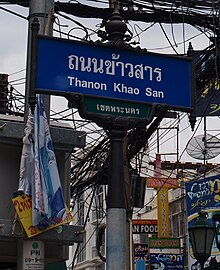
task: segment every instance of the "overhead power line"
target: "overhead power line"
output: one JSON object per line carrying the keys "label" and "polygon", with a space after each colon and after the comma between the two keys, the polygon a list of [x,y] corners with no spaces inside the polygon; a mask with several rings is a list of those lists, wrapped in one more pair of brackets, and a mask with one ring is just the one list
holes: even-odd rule
{"label": "overhead power line", "polygon": [[20,14],[5,8],[0,6],[0,9],[7,12],[17,16],[23,19],[27,20],[27,17],[24,16]]}
{"label": "overhead power line", "polygon": [[[219,20],[218,16],[213,16],[213,10],[216,10],[216,14],[218,14],[219,6],[218,1],[215,2],[210,0],[202,1],[186,1],[176,0],[164,1],[154,0],[156,1],[148,0],[133,0],[131,9],[131,1],[127,0],[120,1],[121,10],[120,11],[124,20],[128,20],[144,22],[171,23],[173,24],[178,23],[184,23],[203,29],[205,28],[217,33],[219,30]],[[97,6],[98,1],[86,1],[92,4],[91,5],[87,5],[79,3],[63,2],[55,1],[55,12],[65,12],[66,14],[73,15],[77,17],[88,18],[97,18],[105,20],[109,19],[112,13],[112,9],[109,8],[109,1],[102,2],[107,4],[105,9]],[[29,1],[21,0],[12,0],[8,1],[2,1],[0,4],[17,4],[25,7],[29,7]]]}

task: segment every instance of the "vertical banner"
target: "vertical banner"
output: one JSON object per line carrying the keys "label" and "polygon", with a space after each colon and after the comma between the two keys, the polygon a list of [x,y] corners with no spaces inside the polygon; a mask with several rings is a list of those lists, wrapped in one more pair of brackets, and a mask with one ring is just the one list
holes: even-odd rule
{"label": "vertical banner", "polygon": [[19,185],[18,190],[23,194],[14,198],[13,199],[13,203],[20,219],[28,236],[31,237],[46,230],[50,229],[69,222],[72,217],[65,204],[61,184],[58,168],[55,155],[49,126],[43,106],[43,101],[41,95],[37,95],[37,102],[34,114],[33,116],[30,110],[25,130],[25,134],[23,140],[23,146],[20,167]]}
{"label": "vertical banner", "polygon": [[[168,196],[168,189],[162,186],[156,190],[158,190],[157,198],[158,216],[158,236],[159,238],[170,237],[169,209]],[[156,162],[155,177],[157,178],[161,178],[161,158],[160,154],[156,154]]]}
{"label": "vertical banner", "polygon": [[[188,227],[191,227],[195,220],[198,215],[198,211],[205,210],[208,214],[208,218],[211,223],[212,221],[212,217],[216,214],[220,214],[220,175],[214,176],[186,183],[186,201],[187,213]],[[212,252],[210,257],[204,265],[209,267],[211,259],[216,259],[219,263],[220,259],[220,253],[218,249],[214,240],[212,248]],[[198,263],[193,256],[191,244],[189,242],[189,263],[190,269],[198,269]]]}
{"label": "vertical banner", "polygon": [[64,201],[58,168],[54,151],[49,127],[47,119],[46,114],[43,107],[43,100],[41,95],[37,95],[37,102],[35,110],[34,135],[35,169],[34,173],[35,173],[34,181],[32,184],[32,204],[33,202],[32,215],[33,225],[38,227],[40,229],[45,229],[52,224],[56,224],[59,223],[66,218],[66,209]]}

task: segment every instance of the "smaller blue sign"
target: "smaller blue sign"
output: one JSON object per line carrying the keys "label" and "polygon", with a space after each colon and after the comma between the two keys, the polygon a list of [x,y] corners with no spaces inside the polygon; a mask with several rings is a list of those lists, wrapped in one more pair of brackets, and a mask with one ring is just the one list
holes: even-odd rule
{"label": "smaller blue sign", "polygon": [[38,52],[36,82],[36,91],[55,95],[76,94],[128,101],[133,102],[141,102],[145,104],[163,104],[172,109],[180,109],[184,111],[189,111],[193,108],[192,77],[192,60],[186,57],[182,57],[149,53],[132,49],[122,49],[89,43],[77,42],[64,39],[51,38],[40,36],[38,39]]}
{"label": "smaller blue sign", "polygon": [[136,270],[146,270],[145,261],[143,260],[140,260],[136,261]]}
{"label": "smaller blue sign", "polygon": [[171,270],[184,269],[184,255],[178,254],[164,254],[160,253],[162,254],[150,254],[150,258],[151,270]]}

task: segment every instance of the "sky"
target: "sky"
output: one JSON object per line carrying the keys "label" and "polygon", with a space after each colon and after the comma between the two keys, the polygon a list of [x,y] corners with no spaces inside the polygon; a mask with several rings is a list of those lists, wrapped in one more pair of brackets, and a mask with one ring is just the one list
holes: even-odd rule
{"label": "sky", "polygon": [[[1,38],[0,45],[0,73],[4,73],[9,74],[9,82],[24,95],[25,91],[24,79],[26,75],[26,57],[27,47],[28,21],[22,18],[0,9],[0,33]],[[160,53],[173,54],[174,52],[170,46],[162,30],[159,25],[154,25],[138,22],[133,23],[129,22],[128,27],[133,33],[134,37],[138,35],[141,39],[134,38],[135,41],[140,41],[141,48],[145,48],[149,51]],[[163,25],[167,35],[172,43],[176,44],[175,49],[181,54],[186,52],[189,44],[189,40],[191,41],[195,50],[199,50],[203,49],[209,45],[209,39],[194,28],[186,25],[181,24],[179,25]],[[197,121],[198,129],[195,134],[191,131],[187,117],[185,117],[181,122],[180,131],[180,156],[190,137],[199,135],[203,133],[203,122]],[[175,129],[173,129],[164,138],[164,142],[160,148],[161,153],[176,153],[176,142]],[[71,28],[71,34],[78,36],[82,36],[83,32],[75,29],[76,25],[72,22],[59,17],[59,21],[62,31],[68,32]],[[27,17],[29,12],[28,8],[24,8],[17,5],[0,5],[0,8],[2,7],[15,12],[23,16]],[[55,110],[61,110],[66,109],[67,105],[65,98],[61,97],[53,97],[52,102],[52,108]],[[101,20],[81,19],[72,17],[77,20],[92,30],[97,30],[98,26],[101,22]],[[207,130],[213,130],[209,132],[213,135],[219,134],[215,129],[216,129],[219,118],[212,118],[207,121]],[[199,162],[198,160],[192,159],[185,152],[182,158],[186,161]],[[168,160],[175,160],[176,156],[174,155],[164,155],[164,158]],[[164,119],[165,127],[170,125],[170,119]],[[219,162],[219,157],[212,160],[208,162]],[[97,40],[98,36],[92,35],[93,39]],[[54,23],[54,28],[59,29],[58,25]],[[59,35],[54,32],[55,37]],[[69,1],[60,1],[64,3]],[[182,41],[186,39],[186,43]]]}
{"label": "sky", "polygon": [[[0,62],[0,73],[12,74],[19,71],[26,69],[26,59],[27,37],[27,33],[28,21],[18,17],[0,9],[0,23],[1,25],[0,30],[1,40],[0,45],[1,43],[0,57],[1,61]],[[12,6],[7,6],[2,6],[6,8],[27,16],[28,9]]]}

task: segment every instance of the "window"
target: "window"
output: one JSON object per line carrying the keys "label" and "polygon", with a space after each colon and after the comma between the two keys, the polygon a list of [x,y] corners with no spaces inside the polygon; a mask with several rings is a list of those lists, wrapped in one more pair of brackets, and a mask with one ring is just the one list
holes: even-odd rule
{"label": "window", "polygon": [[94,220],[98,219],[102,219],[104,216],[104,190],[103,186],[99,185],[97,189],[95,195],[94,204],[94,208],[92,214],[92,219]]}
{"label": "window", "polygon": [[85,234],[84,237],[83,242],[79,244],[78,253],[77,260],[78,264],[80,262],[84,262],[82,261],[86,260],[86,246],[85,242],[86,244]]}
{"label": "window", "polygon": [[80,225],[84,225],[84,210],[85,204],[84,199],[84,195],[83,193],[78,197],[77,202],[78,217],[78,221],[77,224]]}

